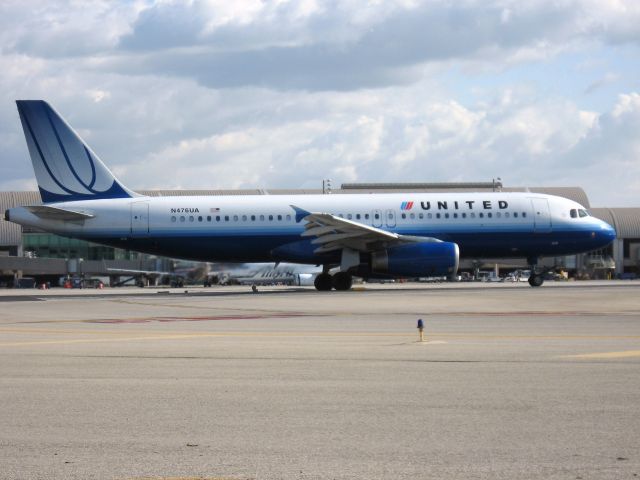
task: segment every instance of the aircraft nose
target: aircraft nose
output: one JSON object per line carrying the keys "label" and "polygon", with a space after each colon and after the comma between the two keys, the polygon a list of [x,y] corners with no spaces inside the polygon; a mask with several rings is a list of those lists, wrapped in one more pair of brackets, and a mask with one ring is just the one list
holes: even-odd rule
{"label": "aircraft nose", "polygon": [[614,228],[609,225],[607,225],[608,229],[607,233],[609,237],[609,240],[612,241],[616,239],[617,235],[617,234]]}
{"label": "aircraft nose", "polygon": [[605,222],[602,222],[600,228],[599,236],[602,240],[605,245],[607,245],[616,239],[616,232],[614,228],[610,225]]}

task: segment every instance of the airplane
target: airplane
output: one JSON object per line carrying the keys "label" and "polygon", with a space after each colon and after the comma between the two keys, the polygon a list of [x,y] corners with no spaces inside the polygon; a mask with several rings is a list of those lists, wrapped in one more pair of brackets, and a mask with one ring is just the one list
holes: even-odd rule
{"label": "airplane", "polygon": [[241,285],[269,285],[278,284],[302,286],[307,286],[312,285],[316,275],[321,272],[315,270],[315,268],[302,268],[297,264],[289,264],[281,263],[277,265],[253,264],[249,264],[249,270],[243,274],[239,272],[229,272],[225,275],[221,275],[226,283],[237,283]]}
{"label": "airplane", "polygon": [[316,275],[321,271],[317,266],[286,263],[222,263],[174,262],[174,276],[178,273],[186,279],[203,278],[203,287],[210,287],[215,284],[224,285],[238,284],[243,285],[263,285],[278,284],[302,286],[312,286]]}
{"label": "airplane", "polygon": [[615,230],[608,224],[591,216],[582,205],[562,197],[528,192],[424,193],[210,196],[149,197],[138,194],[121,183],[81,138],[49,104],[42,100],[17,100],[17,106],[43,204],[11,208],[5,212],[5,220],[68,237],[78,238],[105,245],[186,260],[238,262],[286,262],[323,266],[313,283],[318,291],[350,290],[353,275],[365,277],[404,277],[455,276],[461,258],[526,258],[531,270],[529,285],[539,288],[544,280],[537,263],[541,257],[577,254],[605,247],[615,239]]}

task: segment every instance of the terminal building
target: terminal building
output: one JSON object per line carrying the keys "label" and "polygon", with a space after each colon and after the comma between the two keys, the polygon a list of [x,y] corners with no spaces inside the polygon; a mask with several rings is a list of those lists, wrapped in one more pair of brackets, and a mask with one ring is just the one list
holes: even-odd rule
{"label": "terminal building", "polygon": [[[326,185],[323,189],[289,190],[168,190],[140,191],[143,195],[154,196],[230,195],[337,194],[406,192],[441,192],[524,191],[556,195],[574,200],[590,210],[592,215],[605,221],[615,228],[618,237],[613,244],[603,250],[580,255],[544,259],[542,264],[550,268],[561,269],[578,278],[633,278],[640,275],[640,208],[592,208],[587,195],[581,187],[504,187],[500,181],[473,183],[366,183],[344,184],[338,189],[332,190]],[[11,286],[21,275],[54,282],[56,278],[72,275],[108,276],[114,284],[124,275],[113,273],[119,270],[137,271],[174,272],[177,264],[173,259],[161,258],[99,245],[80,240],[66,238],[44,232],[29,230],[0,218],[0,285]],[[41,204],[40,194],[35,191],[0,192],[0,213],[15,206]],[[524,260],[466,259],[461,263],[460,270],[500,267],[503,271],[526,267]],[[193,269],[201,271],[207,270],[194,265]]]}

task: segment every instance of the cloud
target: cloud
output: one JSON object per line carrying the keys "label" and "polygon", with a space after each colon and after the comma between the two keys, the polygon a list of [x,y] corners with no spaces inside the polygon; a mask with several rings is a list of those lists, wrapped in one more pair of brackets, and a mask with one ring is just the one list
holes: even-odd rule
{"label": "cloud", "polygon": [[620,76],[616,74],[608,72],[607,74],[588,85],[588,86],[585,90],[585,94],[590,94],[601,88],[611,84],[619,80]]}
{"label": "cloud", "polygon": [[[341,8],[336,12],[328,10],[303,20],[305,29],[297,26],[280,31],[275,28],[291,15],[287,9],[279,10],[265,20],[251,19],[244,22],[228,24],[205,33],[206,18],[199,14],[203,7],[200,3],[167,7],[162,5],[142,13],[129,36],[122,38],[122,49],[144,50],[144,54],[121,56],[104,65],[118,71],[139,74],[158,73],[189,77],[210,88],[228,88],[242,86],[259,86],[278,89],[347,90],[413,83],[419,78],[417,67],[426,63],[489,54],[496,57],[496,49],[508,51],[559,37],[574,13],[571,9],[551,4],[512,10],[506,17],[503,8],[496,4],[469,7],[469,3],[430,2],[409,8],[399,8],[384,12],[381,19],[369,19],[358,29],[348,28]],[[168,22],[176,25],[170,35],[165,34]],[[348,11],[346,18],[353,17],[354,11]]]}
{"label": "cloud", "polygon": [[329,90],[348,90],[406,84],[418,81],[424,64],[452,61],[480,61],[498,65],[542,59],[578,44],[603,43],[638,43],[640,39],[640,7],[632,0],[603,3],[596,0],[583,0],[520,2],[504,0],[450,2],[443,0],[416,2],[369,2],[273,1],[228,2],[195,0],[188,2],[163,1],[155,2],[33,2],[32,9],[25,9],[21,2],[4,2],[0,9],[0,41],[4,52],[43,58],[74,57],[82,63],[76,67],[132,75],[170,75],[190,78],[209,88],[228,88],[255,86],[278,89]]}
{"label": "cloud", "polygon": [[[46,98],[72,124],[111,168],[132,188],[275,188],[318,187],[323,178],[333,178],[335,186],[347,181],[472,181],[501,176],[508,185],[583,185],[596,204],[638,205],[633,193],[638,177],[638,106],[635,68],[628,59],[637,57],[640,14],[634,2],[583,0],[520,2],[508,0],[477,1],[333,2],[312,1],[242,2],[36,2],[28,10],[18,1],[0,3],[0,168],[1,188],[33,184],[33,175],[15,106],[15,98]],[[603,175],[610,175],[616,189],[603,184]],[[594,48],[605,61],[590,62]],[[590,64],[588,81],[579,66]],[[623,42],[628,56],[618,56]]]}
{"label": "cloud", "polygon": [[461,2],[373,3],[363,7],[360,2],[346,2],[337,4],[309,2],[249,2],[226,8],[216,2],[160,3],[143,10],[132,25],[130,32],[122,36],[113,56],[105,61],[103,68],[131,74],[156,74],[189,77],[210,88],[231,88],[243,86],[257,86],[285,90],[351,90],[412,83],[419,80],[421,66],[454,60],[490,62],[499,65],[543,59],[579,44],[592,43],[595,37],[604,43],[636,42],[640,37],[640,10],[631,2],[603,3],[594,1],[539,2],[471,1]]}
{"label": "cloud", "polygon": [[575,180],[576,184],[584,186],[593,198],[592,204],[600,206],[638,206],[638,180],[640,176],[640,139],[637,134],[640,129],[640,94],[636,92],[627,94],[621,94],[611,110],[598,116],[591,127],[576,146],[559,157],[559,163],[573,168],[566,173]]}
{"label": "cloud", "polygon": [[[548,181],[557,181],[551,173],[557,168],[556,159],[576,146],[592,127],[596,114],[579,110],[571,102],[541,104],[530,98],[505,101],[502,97],[484,105],[469,109],[454,101],[439,101],[420,94],[420,87],[391,96],[386,92],[369,91],[358,93],[319,93],[299,99],[295,106],[297,113],[296,121],[253,121],[249,127],[241,122],[218,133],[179,140],[124,166],[121,172],[135,184],[144,184],[150,166],[162,172],[171,171],[170,181],[184,188],[223,188],[230,185],[241,188],[300,186],[306,179],[332,178],[338,181],[406,181],[408,177],[425,181],[474,180],[500,175],[511,182],[541,177]],[[160,186],[163,179],[156,175],[154,186]],[[287,118],[286,110],[292,106],[284,106],[283,118]]]}
{"label": "cloud", "polygon": [[43,0],[30,0],[27,9],[23,1],[7,0],[0,5],[0,45],[4,53],[21,54],[42,58],[63,57],[78,57],[106,52],[114,47],[122,36],[128,33],[131,24],[137,17],[143,5],[139,2],[113,2],[106,0],[99,0],[91,2],[79,2],[71,0],[54,2]]}

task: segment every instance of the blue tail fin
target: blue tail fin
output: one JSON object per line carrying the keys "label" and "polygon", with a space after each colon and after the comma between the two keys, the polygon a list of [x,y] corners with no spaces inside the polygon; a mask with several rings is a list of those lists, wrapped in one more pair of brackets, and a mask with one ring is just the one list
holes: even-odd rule
{"label": "blue tail fin", "polygon": [[40,192],[44,203],[80,200],[133,197],[138,195],[122,185],[77,134],[47,102],[40,100],[17,100],[17,105]]}

